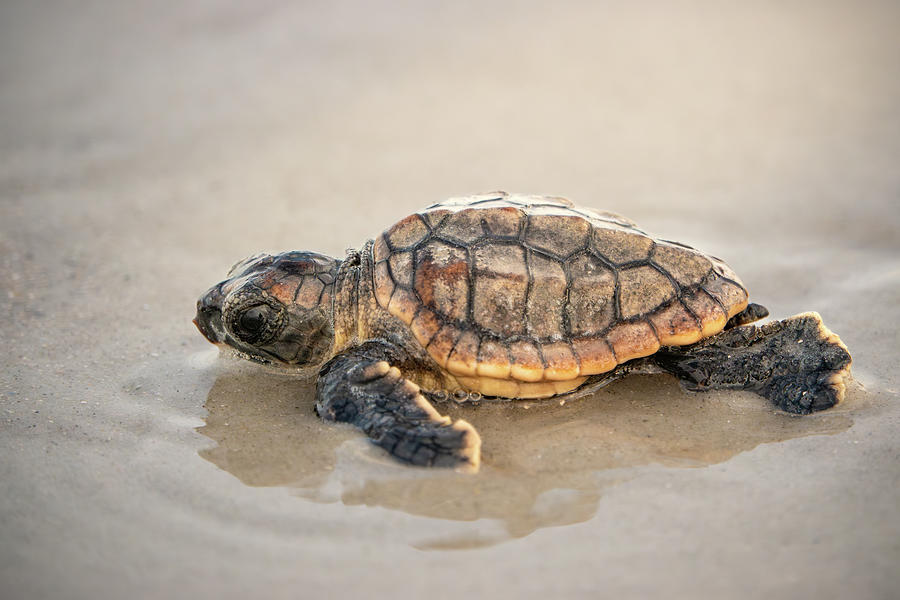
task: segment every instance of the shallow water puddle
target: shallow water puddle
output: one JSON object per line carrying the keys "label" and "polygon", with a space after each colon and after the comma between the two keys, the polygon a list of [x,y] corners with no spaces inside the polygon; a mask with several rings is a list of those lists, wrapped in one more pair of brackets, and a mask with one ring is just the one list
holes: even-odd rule
{"label": "shallow water puddle", "polygon": [[410,514],[471,524],[450,536],[411,542],[422,549],[472,548],[525,536],[540,528],[573,524],[592,518],[605,489],[637,475],[627,469],[653,463],[673,468],[700,467],[725,461],[760,444],[844,431],[853,424],[849,414],[859,395],[853,386],[842,406],[803,418],[776,411],[763,399],[747,392],[696,394],[683,392],[673,378],[666,376],[632,376],[578,400],[491,402],[460,406],[450,402],[437,406],[442,413],[471,421],[483,439],[483,466],[477,475],[408,467],[394,462],[353,427],[320,422],[313,409],[314,383],[241,366],[218,376],[207,397],[207,424],[197,430],[217,443],[217,447],[201,451],[201,456],[252,486],[288,486],[299,496],[318,502],[341,502],[349,506],[377,506]]}

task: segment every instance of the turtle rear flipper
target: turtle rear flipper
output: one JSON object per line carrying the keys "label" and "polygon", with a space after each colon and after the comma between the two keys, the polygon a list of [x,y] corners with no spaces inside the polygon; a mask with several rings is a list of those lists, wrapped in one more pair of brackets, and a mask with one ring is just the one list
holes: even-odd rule
{"label": "turtle rear flipper", "polygon": [[732,317],[725,325],[724,329],[730,329],[736,327],[745,325],[759,320],[769,315],[769,311],[764,306],[754,303],[750,303],[745,309]]}
{"label": "turtle rear flipper", "polygon": [[745,326],[735,327],[692,346],[664,348],[651,359],[663,368],[679,377],[687,388],[693,390],[720,389],[746,389],[767,397],[781,409],[791,413],[804,414],[834,406],[844,398],[845,378],[849,377],[851,359],[846,347],[839,338],[825,327],[817,313],[805,313],[761,326]]}
{"label": "turtle rear flipper", "polygon": [[323,419],[350,423],[362,429],[374,443],[382,447],[398,459],[418,466],[445,466],[477,471],[480,463],[480,437],[471,425],[462,419],[453,423],[449,417],[441,416],[425,398],[416,384],[402,377],[400,370],[390,364],[397,354],[386,343],[368,342],[334,357],[321,369],[317,383],[316,411]]}

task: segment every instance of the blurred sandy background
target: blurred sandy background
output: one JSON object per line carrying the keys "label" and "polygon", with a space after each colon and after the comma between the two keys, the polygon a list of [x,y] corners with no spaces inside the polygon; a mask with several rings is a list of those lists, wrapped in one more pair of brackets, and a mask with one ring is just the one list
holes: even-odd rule
{"label": "blurred sandy background", "polygon": [[[4,2],[0,7],[0,448],[0,596],[5,598],[338,597],[647,597],[892,598],[900,588],[898,349],[900,345],[900,4],[885,1],[704,2],[269,2]],[[668,380],[637,381],[603,391],[573,431],[564,417],[483,412],[497,466],[473,486],[488,499],[471,511],[452,478],[426,490],[372,456],[352,432],[317,428],[302,392],[214,355],[190,324],[194,300],[239,258],[263,250],[312,249],[340,255],[411,211],[446,197],[497,189],[563,195],[583,204],[626,214],[648,230],[724,256],[775,317],[816,309],[850,347],[861,389],[834,415],[790,425],[748,395],[708,395],[703,411]],[[619,431],[609,452],[596,452],[598,423],[639,433],[646,404],[654,406],[652,433],[669,436],[651,445]],[[504,529],[498,502],[525,499],[526,526]],[[283,487],[309,471],[317,467],[316,490]],[[311,436],[299,440],[266,432],[291,425]],[[536,439],[569,452],[540,459]],[[359,491],[369,471],[386,471],[388,479]],[[442,493],[462,503],[442,514]],[[562,464],[571,479],[543,478]],[[583,500],[566,501],[569,487]]]}

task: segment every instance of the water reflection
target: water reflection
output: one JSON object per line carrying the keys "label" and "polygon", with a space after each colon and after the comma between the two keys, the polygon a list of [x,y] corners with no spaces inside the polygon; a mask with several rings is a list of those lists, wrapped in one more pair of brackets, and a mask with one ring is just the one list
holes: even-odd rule
{"label": "water reflection", "polygon": [[466,548],[527,535],[539,528],[572,524],[592,518],[604,489],[635,475],[631,468],[654,463],[672,467],[699,467],[721,462],[759,445],[803,436],[836,433],[851,427],[849,412],[858,394],[851,390],[848,401],[836,409],[801,418],[774,411],[766,401],[749,393],[687,394],[668,376],[633,376],[584,398],[567,402],[555,400],[438,407],[442,412],[471,421],[483,438],[483,468],[477,476],[401,466],[370,445],[356,429],[321,422],[313,412],[313,383],[240,367],[218,377],[207,396],[208,423],[198,430],[216,442],[217,447],[200,452],[203,457],[252,486],[290,486],[301,496],[316,501],[381,507],[434,518],[458,521],[479,521],[479,525],[454,536],[417,543],[422,548]]}

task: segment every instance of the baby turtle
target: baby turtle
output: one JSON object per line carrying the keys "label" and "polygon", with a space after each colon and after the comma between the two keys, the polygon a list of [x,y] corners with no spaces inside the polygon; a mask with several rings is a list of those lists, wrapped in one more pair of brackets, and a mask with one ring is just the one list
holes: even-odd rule
{"label": "baby turtle", "polygon": [[602,385],[640,367],[673,373],[690,389],[744,389],[760,393],[786,412],[805,413],[830,407],[842,399],[851,360],[846,348],[814,312],[760,326],[744,326],[769,314],[761,305],[749,304],[747,288],[724,262],[680,243],[654,239],[625,217],[575,206],[565,199],[511,195],[501,192],[437,203],[396,223],[342,260],[308,251],[255,256],[235,265],[225,280],[210,289],[198,300],[195,324],[210,342],[229,345],[244,357],[257,362],[318,370],[316,408],[322,419],[353,423],[396,458],[417,465],[459,466],[476,471],[480,460],[480,436],[468,422],[442,416],[429,400],[458,397],[543,398],[568,393],[587,385]]}

